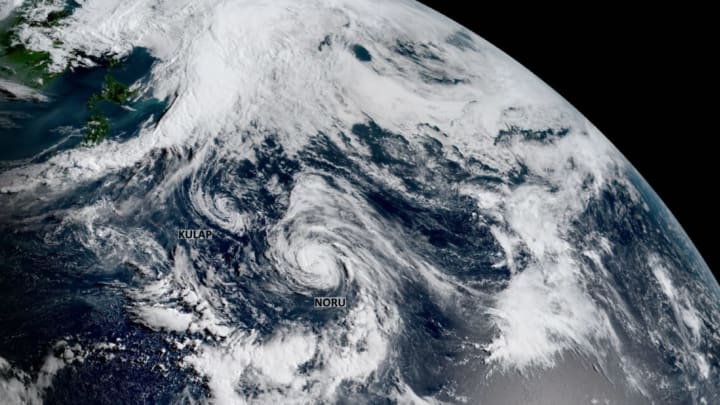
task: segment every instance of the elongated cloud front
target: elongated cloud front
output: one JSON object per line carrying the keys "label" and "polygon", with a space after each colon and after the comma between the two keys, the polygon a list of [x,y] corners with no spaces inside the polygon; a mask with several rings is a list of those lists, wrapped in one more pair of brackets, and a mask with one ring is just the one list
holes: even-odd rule
{"label": "elongated cloud front", "polygon": [[[13,231],[30,246],[46,255],[63,248],[69,255],[62,274],[94,281],[118,318],[131,325],[121,331],[107,325],[71,337],[83,348],[66,359],[57,348],[49,356],[59,362],[37,382],[17,365],[0,358],[0,398],[43,399],[55,374],[55,389],[63,384],[63,367],[87,368],[155,353],[160,374],[175,381],[157,389],[173,401],[208,400],[216,403],[373,402],[389,399],[403,403],[490,402],[534,379],[551,386],[562,372],[579,381],[568,398],[620,401],[687,400],[700,403],[718,398],[718,336],[708,328],[719,326],[719,287],[677,223],[634,169],[594,126],[544,83],[495,47],[441,15],[410,1],[160,0],[138,1],[83,1],[56,25],[20,24],[15,37],[28,49],[49,52],[49,70],[67,77],[97,68],[110,55],[124,67],[139,52],[148,52],[154,63],[130,88],[134,92],[127,111],[140,111],[153,100],[167,106],[131,131],[94,145],[62,149],[47,157],[12,162],[0,170],[0,229]],[[202,240],[178,240],[177,229],[210,229],[213,236]],[[346,308],[314,308],[314,297],[346,297]],[[62,2],[17,8],[28,18],[46,15]],[[28,98],[46,102],[54,97],[14,84]]]}

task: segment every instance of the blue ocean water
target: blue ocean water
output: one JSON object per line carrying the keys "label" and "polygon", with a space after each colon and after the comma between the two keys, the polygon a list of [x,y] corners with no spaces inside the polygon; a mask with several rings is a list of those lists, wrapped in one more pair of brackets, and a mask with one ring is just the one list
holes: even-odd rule
{"label": "blue ocean water", "polygon": [[[377,255],[377,266],[399,282],[386,298],[397,304],[404,327],[394,341],[388,361],[366,385],[345,380],[337,390],[346,403],[392,403],[386,394],[396,390],[395,382],[404,381],[419,395],[444,396],[459,380],[474,387],[485,369],[467,369],[469,352],[480,366],[485,352],[471,343],[492,341],[493,330],[484,309],[491,305],[489,298],[504,290],[513,276],[507,258],[490,227],[505,225],[493,215],[478,219],[476,200],[459,192],[456,184],[467,183],[491,189],[501,183],[509,188],[534,181],[522,161],[506,176],[478,158],[462,156],[450,161],[442,143],[433,137],[410,143],[408,134],[396,133],[370,120],[352,125],[348,134],[370,152],[368,156],[352,148],[345,152],[325,134],[315,134],[299,153],[289,157],[275,133],[250,126],[241,133],[253,137],[252,158],[227,154],[222,136],[153,150],[131,165],[83,183],[56,198],[18,209],[10,195],[0,201],[15,210],[0,217],[0,232],[0,332],[0,355],[15,367],[35,373],[59,339],[89,347],[101,341],[124,346],[112,360],[106,352],[88,352],[83,361],[60,370],[45,395],[47,403],[169,403],[183,396],[202,400],[211,397],[206,380],[181,364],[189,350],[175,347],[180,339],[205,339],[208,346],[221,340],[209,332],[156,330],[133,314],[132,290],[169,275],[191,278],[226,303],[217,307],[236,332],[253,330],[259,341],[272,338],[287,324],[318,332],[335,322],[342,327],[350,308],[327,311],[312,308],[312,296],[288,287],[292,282],[286,270],[266,254],[273,249],[272,231],[290,238],[330,219],[323,209],[335,209],[347,225],[321,236],[304,235],[330,247],[332,241]],[[671,230],[655,219],[664,209],[654,194],[643,196],[654,205],[646,211],[625,185],[613,183],[599,198],[590,200],[567,237],[578,247],[597,250],[595,232],[604,235],[617,250],[602,259],[612,282],[592,279],[590,290],[601,304],[614,288],[623,302],[640,303],[632,314],[644,328],[654,327],[652,319],[670,319],[674,314],[661,298],[650,272],[626,271],[646,265],[648,247],[677,258],[677,267],[688,267]],[[138,49],[119,65],[66,72],[45,88],[52,101],[44,104],[21,101],[0,103],[0,110],[15,115],[18,127],[2,132],[1,160],[47,159],[56,151],[80,146],[87,112],[86,100],[101,89],[107,73],[126,85],[145,78],[154,61],[147,51]],[[395,261],[374,246],[386,240],[368,240],[361,222],[346,206],[328,207],[324,201],[279,227],[289,210],[288,196],[302,190],[299,178],[308,174],[321,179],[325,192],[355,192],[368,208],[366,216],[381,219],[389,237],[401,241],[393,249],[407,249],[459,284],[459,291],[476,291],[443,305],[434,300],[432,284],[419,276],[417,263]],[[100,107],[110,120],[110,140],[121,141],[135,135],[141,123],[161,115],[166,103],[143,95],[122,108],[105,102]],[[542,130],[509,127],[497,135],[498,144],[513,139],[547,145],[569,134],[565,128]],[[344,278],[334,286],[312,292],[324,296],[343,296],[351,305],[361,301],[363,292],[343,264]],[[677,378],[676,352],[653,353],[644,343],[630,346],[656,369]],[[222,222],[224,212],[209,212],[218,207],[252,213],[252,222],[241,231]],[[397,51],[404,59],[440,61],[427,47],[399,44]],[[400,189],[384,183],[357,163],[364,160],[397,178],[405,186]],[[177,240],[177,229],[211,229],[212,241]],[[513,260],[521,274],[534,259],[520,246]],[[262,388],[250,379],[233,387],[252,399]],[[324,366],[318,355],[299,367],[299,375]],[[357,45],[350,49],[362,63],[373,61],[367,49]],[[193,169],[177,183],[167,181],[189,165]],[[454,84],[427,68],[435,83]],[[668,327],[668,341],[681,345],[674,331]],[[196,162],[199,147],[207,147],[201,162]],[[620,331],[625,319],[610,317]],[[133,244],[145,235],[153,244]],[[185,259],[187,274],[176,269]],[[147,305],[166,303],[163,296]],[[435,127],[436,136],[448,136]],[[709,343],[702,350],[716,351]],[[104,211],[103,201],[114,207]],[[585,258],[588,268],[597,264]]]}
{"label": "blue ocean water", "polygon": [[[109,74],[122,83],[128,85],[142,78],[148,74],[154,59],[144,48],[138,48],[120,63],[109,67],[103,65],[91,68],[81,68],[64,72],[42,88],[42,92],[49,98],[49,102],[38,102],[26,100],[10,100],[0,98],[0,116],[8,117],[12,123],[10,127],[0,128],[0,161],[26,159],[35,157],[39,162],[49,157],[52,153],[42,153],[50,148],[53,152],[78,146],[82,139],[86,120],[89,114],[86,103],[92,94],[101,92],[105,76]],[[110,120],[109,139],[121,139],[134,135],[142,122],[153,116],[157,117],[165,108],[165,102],[142,96],[137,102],[131,102],[130,109],[104,102],[99,106]]]}

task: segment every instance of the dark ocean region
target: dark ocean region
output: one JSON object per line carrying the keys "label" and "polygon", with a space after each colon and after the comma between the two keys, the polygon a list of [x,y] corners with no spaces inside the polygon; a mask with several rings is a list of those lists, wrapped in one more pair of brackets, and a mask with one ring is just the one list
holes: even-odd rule
{"label": "dark ocean region", "polygon": [[[81,68],[64,72],[45,86],[41,91],[48,99],[47,102],[0,97],[0,161],[11,161],[25,159],[32,159],[37,162],[44,161],[59,151],[79,146],[82,142],[89,113],[87,103],[91,96],[101,92],[107,75],[128,86],[145,77],[149,72],[154,60],[146,49],[138,48],[122,61],[90,68]],[[136,135],[142,123],[151,118],[158,119],[166,106],[166,102],[142,96],[129,99],[125,107],[105,101],[98,106],[109,120],[110,126],[108,139],[120,141]]]}

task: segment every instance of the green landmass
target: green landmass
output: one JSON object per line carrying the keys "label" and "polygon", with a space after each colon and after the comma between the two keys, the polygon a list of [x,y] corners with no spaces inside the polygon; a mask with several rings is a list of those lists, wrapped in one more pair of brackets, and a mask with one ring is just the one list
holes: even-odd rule
{"label": "green landmass", "polygon": [[39,89],[56,77],[59,73],[52,73],[47,70],[51,60],[49,52],[30,50],[15,40],[15,31],[18,26],[25,23],[34,26],[52,27],[57,25],[72,13],[68,10],[57,10],[49,13],[44,21],[27,20],[21,12],[15,12],[5,20],[0,22],[0,77],[5,77],[33,88]]}
{"label": "green landmass", "polygon": [[101,95],[101,100],[108,101],[117,104],[123,104],[127,99],[134,94],[128,89],[128,87],[114,79],[111,75],[107,74],[105,77],[105,81]]}
{"label": "green landmass", "polygon": [[109,121],[105,115],[96,111],[88,117],[87,124],[87,131],[83,138],[83,143],[87,145],[96,144],[102,141],[107,135],[109,131]]}
{"label": "green landmass", "polygon": [[109,54],[103,56],[103,61],[106,67],[110,68],[118,65],[121,63],[121,59],[116,56],[116,55]]}
{"label": "green landmass", "polygon": [[4,54],[0,55],[0,65],[4,73],[12,77],[13,80],[34,88],[40,88],[51,80],[58,74],[49,72],[47,69],[50,63],[50,53],[42,51],[35,51],[29,50],[22,46],[15,46],[9,49],[6,49]]}
{"label": "green landmass", "polygon": [[101,102],[107,102],[118,105],[122,105],[131,97],[135,94],[124,84],[118,81],[109,74],[106,74],[104,80],[103,87],[100,93],[95,93],[90,96],[86,102],[90,114],[87,120],[87,131],[84,136],[82,143],[86,145],[92,145],[103,141],[109,132],[109,120],[100,108]]}
{"label": "green landmass", "polygon": [[63,9],[64,10],[58,10],[48,13],[46,20],[37,22],[32,22],[31,25],[34,25],[46,27],[52,27],[57,25],[65,18],[71,15],[71,12]]}
{"label": "green landmass", "polygon": [[[48,28],[56,26],[73,13],[69,9],[51,11],[43,21],[28,20],[22,12],[15,12],[5,20],[0,21],[0,78],[7,78],[33,88],[40,89],[60,74],[47,71],[51,61],[50,53],[45,51],[36,51],[28,49],[17,41],[15,30],[21,25],[26,23],[31,26]],[[110,74],[106,74],[101,91],[90,96],[86,103],[89,113],[86,123],[87,129],[82,141],[84,145],[94,145],[105,139],[110,129],[109,119],[100,107],[103,102],[119,105],[125,104],[134,94],[127,86],[114,78]],[[105,55],[100,62],[109,68],[118,65],[121,61],[112,55]],[[54,40],[53,45],[58,46],[63,44],[58,40]]]}

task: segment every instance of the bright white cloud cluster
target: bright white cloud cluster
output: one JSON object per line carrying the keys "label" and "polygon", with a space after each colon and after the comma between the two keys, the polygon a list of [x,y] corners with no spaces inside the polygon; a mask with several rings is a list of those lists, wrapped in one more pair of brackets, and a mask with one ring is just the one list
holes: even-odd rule
{"label": "bright white cloud cluster", "polygon": [[[594,271],[581,257],[586,257],[601,269],[600,256],[611,253],[610,243],[600,235],[597,250],[582,250],[570,239],[573,223],[586,207],[627,164],[599,131],[546,85],[498,49],[444,17],[411,1],[358,0],[207,0],[145,1],[87,0],[57,27],[22,26],[17,35],[31,49],[49,51],[54,71],[92,66],[89,56],[126,55],[142,46],[157,59],[148,75],[133,86],[143,95],[168,101],[168,108],[156,124],[146,123],[134,138],[64,151],[42,163],[20,166],[0,173],[0,192],[16,205],[45,203],[63,192],[133,167],[149,170],[160,149],[179,159],[166,158],[172,168],[146,195],[117,200],[108,198],[64,213],[61,227],[81,227],[79,243],[109,264],[130,263],[137,268],[136,285],[127,288],[128,310],[135,322],[172,336],[193,335],[173,341],[183,353],[182,365],[205,377],[217,403],[332,401],[343,382],[368,383],[395,359],[394,344],[405,328],[399,296],[404,282],[423,286],[438,307],[457,305],[458,297],[469,295],[483,301],[492,336],[483,343],[487,364],[501,371],[551,367],[566,350],[600,356],[606,348],[621,349],[607,315],[587,290]],[[326,135],[367,177],[409,199],[408,187],[385,166],[369,163],[370,147],[352,133],[354,125],[371,121],[390,132],[403,135],[414,148],[430,137],[444,148],[445,158],[460,163],[473,159],[490,167],[499,178],[526,176],[516,184],[458,183],[458,192],[477,201],[472,220],[485,221],[499,248],[493,268],[510,268],[508,284],[493,297],[465,285],[421,255],[398,224],[383,218],[349,179],[327,177],[303,166],[286,191],[277,176],[258,179],[271,196],[287,206],[278,221],[260,226],[259,214],[241,202],[245,185],[231,175],[223,176],[221,162],[259,162],[255,151],[270,135],[292,160],[320,133]],[[124,229],[106,218],[132,218],[146,200],[161,208],[180,193],[193,214],[231,235],[244,235],[257,226],[268,238],[263,258],[269,269],[244,268],[261,274],[269,292],[311,300],[315,293],[354,290],[356,297],[344,316],[315,328],[289,321],[263,333],[235,319],[221,288],[232,288],[227,275],[242,269],[221,268],[196,247],[166,246],[145,229]],[[654,265],[655,278],[694,342],[702,331],[701,320],[662,266]],[[0,381],[2,394],[36,398],[16,377]],[[403,381],[397,381],[395,392],[400,402],[425,402]],[[407,41],[433,57],[400,55],[397,46]],[[709,363],[701,352],[694,355],[700,375],[710,375]],[[246,382],[262,388],[255,398],[236,389]],[[359,44],[371,55],[360,61],[352,49]],[[221,177],[222,191],[212,190],[208,178]],[[145,174],[127,181],[145,185]],[[0,372],[11,367],[0,361]],[[45,389],[45,381],[31,386]]]}

